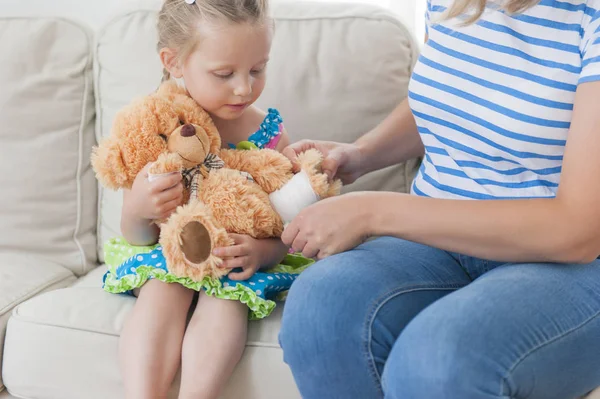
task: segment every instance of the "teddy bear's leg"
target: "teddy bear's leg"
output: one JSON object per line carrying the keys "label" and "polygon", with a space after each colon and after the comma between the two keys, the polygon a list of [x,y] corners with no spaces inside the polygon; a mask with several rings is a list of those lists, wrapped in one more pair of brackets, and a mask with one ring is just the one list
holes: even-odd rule
{"label": "teddy bear's leg", "polygon": [[225,230],[216,224],[210,210],[200,201],[192,200],[189,204],[179,207],[166,223],[161,226],[161,235],[160,240],[167,263],[167,267],[171,273],[179,277],[188,277],[195,281],[200,281],[206,276],[221,277],[229,271],[218,267],[223,261],[212,254],[214,248],[233,244]]}

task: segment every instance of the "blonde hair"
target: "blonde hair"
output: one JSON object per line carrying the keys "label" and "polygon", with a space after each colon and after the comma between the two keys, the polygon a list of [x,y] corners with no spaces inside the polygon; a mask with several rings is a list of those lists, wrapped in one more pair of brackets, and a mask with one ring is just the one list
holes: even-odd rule
{"label": "blonde hair", "polygon": [[[157,26],[158,34],[157,50],[159,51],[164,48],[170,48],[175,50],[180,61],[185,60],[194,50],[198,42],[198,24],[203,21],[223,21],[233,23],[264,23],[268,18],[268,0],[197,0],[191,4],[184,0],[165,0],[159,13]],[[171,76],[165,67],[163,73],[163,81],[168,80]]]}
{"label": "blonde hair", "polygon": [[[447,11],[444,16],[444,19],[451,19],[463,15],[467,15],[467,17],[463,24],[468,25],[474,23],[480,19],[485,10],[488,0],[455,0],[452,6]],[[510,14],[518,14],[536,5],[541,0],[505,0],[500,2],[499,8]]]}

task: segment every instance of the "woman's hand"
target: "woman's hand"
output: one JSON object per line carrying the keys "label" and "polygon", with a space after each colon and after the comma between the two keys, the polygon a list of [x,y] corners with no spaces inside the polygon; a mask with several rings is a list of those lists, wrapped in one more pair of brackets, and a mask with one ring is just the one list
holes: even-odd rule
{"label": "woman's hand", "polygon": [[365,241],[371,234],[369,230],[370,217],[369,213],[371,209],[368,202],[368,196],[364,193],[352,193],[323,200],[303,210],[286,228],[282,236],[283,243],[292,247],[294,251],[302,253],[304,257],[321,259],[353,248]]}
{"label": "woman's hand", "polygon": [[345,184],[350,184],[364,174],[363,167],[363,156],[358,146],[351,144],[323,141],[302,140],[289,146],[281,152],[291,160],[296,172],[298,167],[296,160],[297,155],[309,149],[315,148],[323,154],[324,158],[322,165],[322,169],[328,176],[330,180],[338,178]]}
{"label": "woman's hand", "polygon": [[256,273],[260,268],[264,267],[273,266],[281,261],[287,252],[287,248],[282,244],[280,240],[272,239],[256,239],[248,235],[230,234],[235,244],[227,247],[216,248],[213,252],[214,255],[224,259],[224,263],[220,267],[228,269],[242,268],[243,272],[232,272],[227,276],[233,280],[246,280]]}

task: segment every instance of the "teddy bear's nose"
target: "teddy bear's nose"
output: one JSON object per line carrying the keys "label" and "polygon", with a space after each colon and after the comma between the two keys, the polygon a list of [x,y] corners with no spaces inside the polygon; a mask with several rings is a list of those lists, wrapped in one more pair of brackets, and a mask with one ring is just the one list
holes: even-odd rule
{"label": "teddy bear's nose", "polygon": [[196,133],[196,131],[193,125],[189,124],[185,124],[187,125],[182,126],[180,133],[182,137],[190,137],[195,135]]}

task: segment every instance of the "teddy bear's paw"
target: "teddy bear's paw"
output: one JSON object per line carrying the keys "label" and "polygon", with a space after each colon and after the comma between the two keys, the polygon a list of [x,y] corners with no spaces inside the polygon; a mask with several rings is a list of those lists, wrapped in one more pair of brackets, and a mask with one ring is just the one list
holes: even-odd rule
{"label": "teddy bear's paw", "polygon": [[325,173],[322,172],[321,165],[323,158],[322,154],[317,149],[310,149],[298,155],[298,163],[302,171],[306,172],[310,181],[311,186],[320,199],[328,198],[340,194],[342,185],[340,180],[330,181]]}
{"label": "teddy bear's paw", "polygon": [[183,161],[181,157],[177,154],[173,153],[162,153],[158,158],[151,166],[148,171],[149,175],[163,175],[167,174],[180,172],[183,168]]}
{"label": "teddy bear's paw", "polygon": [[210,234],[207,228],[201,223],[196,221],[192,221],[183,227],[180,237],[181,247],[186,260],[193,265],[198,265],[208,260],[211,255],[212,250]]}

